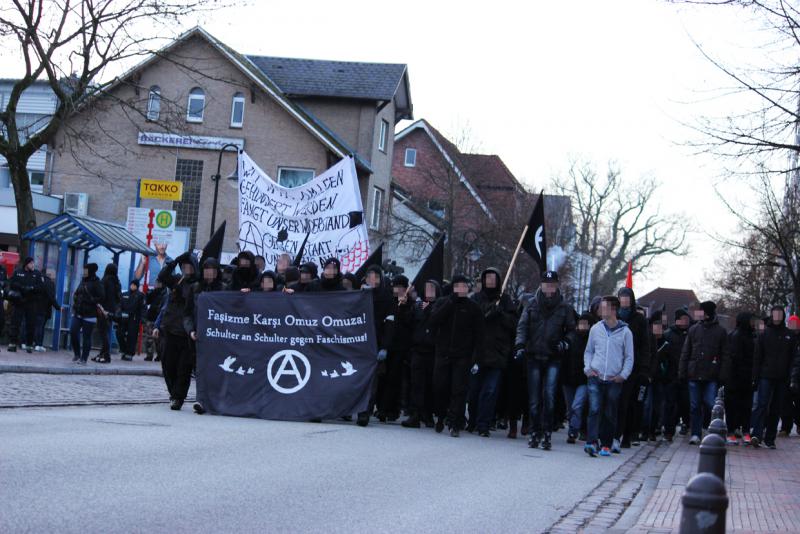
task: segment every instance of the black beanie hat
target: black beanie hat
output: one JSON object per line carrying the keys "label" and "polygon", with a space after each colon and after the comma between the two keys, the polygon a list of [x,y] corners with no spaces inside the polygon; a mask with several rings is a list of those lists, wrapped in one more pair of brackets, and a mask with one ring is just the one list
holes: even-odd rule
{"label": "black beanie hat", "polygon": [[326,259],[323,265],[323,269],[329,265],[331,264],[335,265],[337,271],[340,270],[340,262],[337,258],[333,257],[329,257],[331,258]]}
{"label": "black beanie hat", "polygon": [[89,263],[84,267],[86,267],[90,276],[95,275],[96,275],[97,272],[99,267],[96,263]]}
{"label": "black beanie hat", "polygon": [[409,286],[409,280],[406,276],[402,275],[396,275],[392,280],[392,286],[395,287],[401,287],[408,288]]}
{"label": "black beanie hat", "polygon": [[675,321],[679,320],[682,317],[690,317],[689,313],[684,309],[682,308],[678,308],[674,313],[674,317]]}
{"label": "black beanie hat", "polygon": [[130,285],[134,285],[138,288],[140,287],[138,279],[132,279],[129,284]]}
{"label": "black beanie hat", "polygon": [[705,301],[700,304],[700,307],[708,317],[713,317],[716,312],[716,304],[712,301]]}
{"label": "black beanie hat", "polygon": [[468,277],[464,275],[460,274],[457,274],[453,276],[451,284],[454,285],[457,283],[465,283],[469,285],[470,281]]}

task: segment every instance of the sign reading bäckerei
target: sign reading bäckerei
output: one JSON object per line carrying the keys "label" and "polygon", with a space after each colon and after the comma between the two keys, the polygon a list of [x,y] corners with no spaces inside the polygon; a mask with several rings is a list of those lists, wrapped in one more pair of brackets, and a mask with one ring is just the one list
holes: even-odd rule
{"label": "sign reading b\u00e4ckerei", "polygon": [[211,414],[303,421],[318,417],[331,419],[366,411],[371,394],[371,383],[378,363],[371,291],[358,290],[292,294],[252,292],[248,293],[226,291],[201,293],[197,302],[197,398]]}
{"label": "sign reading b\u00e4ckerei", "polygon": [[218,150],[227,144],[232,144],[237,146],[240,150],[244,148],[244,139],[189,135],[176,134],[172,133],[148,132],[138,132],[138,144],[142,145],[175,147],[179,147],[193,149]]}

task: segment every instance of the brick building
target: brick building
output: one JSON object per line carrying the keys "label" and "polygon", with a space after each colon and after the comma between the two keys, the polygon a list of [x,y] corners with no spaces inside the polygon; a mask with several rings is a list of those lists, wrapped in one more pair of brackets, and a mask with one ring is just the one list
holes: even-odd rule
{"label": "brick building", "polygon": [[[228,142],[244,148],[268,175],[286,186],[303,184],[347,154],[354,154],[371,239],[383,232],[394,142],[393,133],[396,121],[413,117],[409,81],[406,65],[293,59],[242,55],[199,28],[192,29],[117,79],[64,125],[55,138],[43,187],[47,194],[79,193],[90,216],[113,221],[125,221],[127,208],[135,204],[138,178],[183,181],[184,193],[182,202],[143,200],[141,206],[177,210],[177,226],[190,228],[191,244],[201,248],[209,234],[215,176],[221,147]],[[221,182],[216,221],[228,220],[225,251],[237,250],[237,189]],[[221,181],[236,168],[234,151],[221,155]]]}

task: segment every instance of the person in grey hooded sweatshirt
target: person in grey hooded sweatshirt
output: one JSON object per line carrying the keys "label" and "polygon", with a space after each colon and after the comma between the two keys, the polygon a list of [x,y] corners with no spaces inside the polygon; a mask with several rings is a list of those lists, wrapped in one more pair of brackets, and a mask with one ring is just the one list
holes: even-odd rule
{"label": "person in grey hooded sweatshirt", "polygon": [[591,456],[596,456],[600,446],[600,456],[609,456],[615,430],[618,411],[618,403],[624,382],[632,373],[634,361],[633,336],[626,323],[618,319],[617,312],[620,306],[619,298],[612,296],[606,296],[601,300],[600,309],[602,320],[591,328],[584,355],[584,371],[588,378],[589,407],[587,440],[584,451]]}

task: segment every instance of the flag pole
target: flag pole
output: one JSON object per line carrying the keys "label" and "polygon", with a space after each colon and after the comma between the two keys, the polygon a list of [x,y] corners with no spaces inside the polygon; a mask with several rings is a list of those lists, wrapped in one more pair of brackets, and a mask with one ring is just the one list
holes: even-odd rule
{"label": "flag pole", "polygon": [[520,250],[524,239],[530,226],[526,225],[524,228],[514,253],[510,264],[503,282],[501,290],[501,294],[505,292],[506,287],[517,258],[518,254]]}

